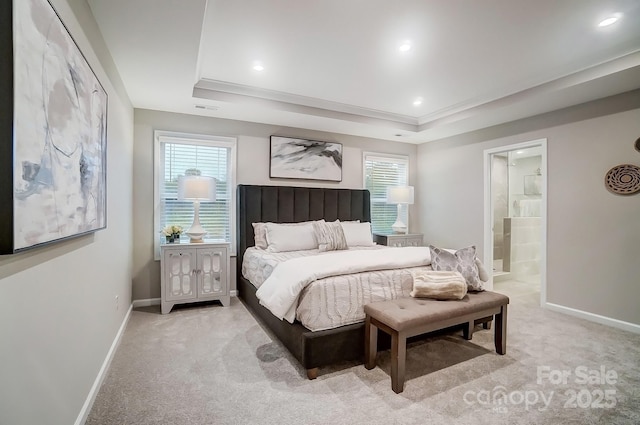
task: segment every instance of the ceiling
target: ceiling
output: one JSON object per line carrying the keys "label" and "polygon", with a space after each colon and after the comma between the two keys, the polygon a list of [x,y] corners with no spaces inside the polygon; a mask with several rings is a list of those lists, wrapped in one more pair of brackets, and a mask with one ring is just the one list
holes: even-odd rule
{"label": "ceiling", "polygon": [[[426,142],[538,114],[640,88],[640,0],[348,0],[87,0],[99,25],[134,107],[240,120],[415,143]],[[598,22],[614,13],[621,14],[618,22],[607,27],[598,27]],[[409,40],[411,49],[402,53],[398,46]],[[252,68],[258,63],[265,68],[260,72]],[[412,103],[419,97],[423,102],[417,106]]]}

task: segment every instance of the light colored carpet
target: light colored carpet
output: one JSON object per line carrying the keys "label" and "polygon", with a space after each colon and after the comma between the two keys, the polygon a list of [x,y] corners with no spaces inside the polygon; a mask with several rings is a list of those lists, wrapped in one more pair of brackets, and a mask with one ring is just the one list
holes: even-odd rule
{"label": "light colored carpet", "polygon": [[[507,355],[501,356],[494,353],[493,330],[476,330],[472,341],[465,341],[460,334],[440,335],[409,346],[407,356],[407,378],[404,393],[396,394],[390,388],[389,351],[378,354],[378,367],[368,372],[362,364],[346,363],[320,369],[320,376],[314,381],[307,380],[305,372],[286,350],[267,333],[236,298],[228,309],[218,305],[177,307],[170,315],[159,315],[159,306],[134,310],[86,424],[173,424],[526,424],[640,424],[640,336],[542,309],[538,306],[539,294],[529,286],[502,282],[498,290],[511,296],[508,320]],[[581,383],[581,368],[593,375],[602,368],[617,373],[615,384],[610,371],[608,382]],[[538,371],[543,369],[554,377],[569,373],[565,382],[554,383],[546,375],[538,383]]]}

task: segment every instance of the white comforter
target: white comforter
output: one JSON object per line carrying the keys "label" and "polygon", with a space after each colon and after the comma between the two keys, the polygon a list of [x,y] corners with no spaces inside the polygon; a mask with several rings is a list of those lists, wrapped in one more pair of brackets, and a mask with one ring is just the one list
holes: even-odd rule
{"label": "white comforter", "polygon": [[300,293],[307,285],[315,280],[327,277],[378,270],[387,270],[422,266],[426,266],[431,263],[429,247],[403,247],[374,250],[337,251],[333,253],[318,256],[297,258],[286,261],[278,265],[256,292],[261,304],[267,308],[279,319],[284,319],[291,323],[295,321],[295,310]]}

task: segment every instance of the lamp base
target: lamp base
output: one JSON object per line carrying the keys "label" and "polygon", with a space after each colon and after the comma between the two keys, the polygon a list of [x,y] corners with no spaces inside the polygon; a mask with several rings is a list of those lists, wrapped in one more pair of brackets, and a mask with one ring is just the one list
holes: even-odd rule
{"label": "lamp base", "polygon": [[205,242],[203,240],[204,233],[193,233],[187,232],[187,234],[190,238],[190,243],[201,243]]}
{"label": "lamp base", "polygon": [[391,227],[394,232],[394,233],[401,234],[407,234],[408,232],[408,226],[402,222],[401,218],[401,205],[403,204],[398,203],[397,206],[397,216],[396,220],[392,226]]}
{"label": "lamp base", "polygon": [[401,234],[407,234],[408,230],[407,226],[403,223],[400,221],[396,221],[391,227],[394,233]]}
{"label": "lamp base", "polygon": [[191,227],[186,233],[190,238],[190,243],[203,243],[203,238],[207,231],[200,225],[199,216],[199,209],[200,203],[196,200],[194,203],[194,220]]}

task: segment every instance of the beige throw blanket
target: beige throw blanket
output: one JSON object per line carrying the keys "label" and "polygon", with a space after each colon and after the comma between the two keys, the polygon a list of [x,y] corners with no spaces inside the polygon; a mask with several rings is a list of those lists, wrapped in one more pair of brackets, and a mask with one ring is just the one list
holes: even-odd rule
{"label": "beige throw blanket", "polygon": [[467,292],[467,284],[464,277],[458,272],[448,271],[418,271],[412,273],[413,277],[413,289],[410,294],[413,297],[422,297],[440,300],[458,300],[463,298]]}

